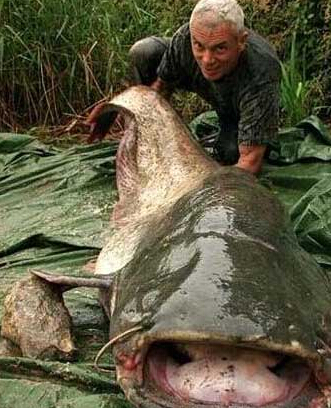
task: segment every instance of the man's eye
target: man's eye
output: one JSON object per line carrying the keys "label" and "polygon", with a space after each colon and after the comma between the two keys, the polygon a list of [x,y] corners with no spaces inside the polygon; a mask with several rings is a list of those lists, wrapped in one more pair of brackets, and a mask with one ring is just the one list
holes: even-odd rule
{"label": "man's eye", "polygon": [[203,48],[203,46],[199,43],[195,42],[194,45],[197,50],[202,50]]}

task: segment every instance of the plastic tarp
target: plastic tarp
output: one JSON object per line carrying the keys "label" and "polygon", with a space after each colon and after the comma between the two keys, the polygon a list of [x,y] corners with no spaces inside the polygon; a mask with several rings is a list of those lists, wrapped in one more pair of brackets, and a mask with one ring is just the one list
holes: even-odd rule
{"label": "plastic tarp", "polygon": [[[0,134],[0,320],[2,315],[2,305],[5,294],[15,281],[27,275],[29,267],[62,274],[88,276],[91,261],[95,260],[107,237],[111,233],[109,221],[112,206],[116,198],[115,177],[115,161],[116,143],[102,143],[86,146],[78,146],[63,150],[41,144],[31,136],[14,134]],[[97,292],[93,289],[80,288],[68,292],[65,296],[66,303],[73,318],[74,332],[78,349],[78,361],[71,363],[52,361],[44,361],[14,357],[0,357],[0,408],[82,408],[86,407],[103,408],[128,406],[115,381],[113,365],[109,355],[103,357],[101,364],[109,369],[110,373],[97,372],[92,365],[98,351],[107,341],[108,324],[98,303]],[[261,182],[274,191],[289,210],[296,233],[302,246],[310,252],[326,271],[331,267],[331,166],[331,134],[316,117],[310,117],[294,128],[280,132],[278,143],[271,147],[268,160],[260,177]],[[197,119],[191,126],[197,134],[215,131],[216,115],[208,113]]]}
{"label": "plastic tarp", "polygon": [[[77,147],[62,151],[43,145],[28,135],[0,134],[0,319],[2,315],[2,306],[4,295],[14,282],[27,275],[29,268],[37,268],[56,273],[86,276],[89,262],[95,259],[103,243],[103,234],[110,234],[109,219],[116,192],[114,181],[114,165],[116,145],[103,144]],[[78,408],[89,407],[104,408],[128,406],[114,380],[114,370],[109,357],[102,361],[113,373],[107,374],[97,372],[92,365],[96,354],[107,341],[108,324],[98,303],[96,290],[91,289],[76,289],[65,294],[65,300],[72,316],[78,352],[78,362],[74,364],[50,361],[46,362],[24,358],[0,357],[0,408]]]}

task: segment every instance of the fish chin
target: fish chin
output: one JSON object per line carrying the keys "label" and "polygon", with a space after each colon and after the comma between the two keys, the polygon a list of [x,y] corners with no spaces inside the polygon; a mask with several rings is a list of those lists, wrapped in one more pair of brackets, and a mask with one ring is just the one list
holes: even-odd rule
{"label": "fish chin", "polygon": [[321,395],[314,382],[313,370],[306,362],[299,358],[272,352],[245,348],[218,345],[166,343],[159,342],[152,344],[144,360],[143,379],[138,386],[134,387],[132,382],[122,385],[127,396],[135,405],[149,408],[156,407],[192,407],[199,408],[205,406],[219,408],[231,406],[236,408],[257,407],[265,407],[299,408],[311,406],[311,402],[317,400]]}

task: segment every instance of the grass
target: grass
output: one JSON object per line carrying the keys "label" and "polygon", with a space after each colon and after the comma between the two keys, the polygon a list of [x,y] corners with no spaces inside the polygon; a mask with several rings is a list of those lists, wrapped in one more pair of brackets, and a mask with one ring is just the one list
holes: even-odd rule
{"label": "grass", "polygon": [[[68,123],[74,117],[85,112],[87,108],[97,101],[111,96],[126,86],[128,74],[128,50],[135,41],[152,34],[170,36],[188,18],[196,0],[82,0],[0,0],[0,131],[21,131],[33,126],[60,126]],[[293,124],[304,114],[309,93],[309,83],[299,69],[295,41],[288,62],[283,64],[282,103],[283,110],[287,123]],[[278,23],[298,0],[291,0],[285,12],[279,1],[275,3],[269,13],[258,19],[260,26],[265,20],[264,35],[267,30],[275,35],[275,29],[268,19],[270,17]],[[185,95],[180,97],[176,96],[174,100],[184,117],[189,119],[201,109],[205,109],[205,105],[193,97]],[[252,21],[264,11],[258,12],[257,3],[264,5],[274,3],[263,0],[240,0],[241,4],[250,4],[248,21]],[[319,104],[325,105],[321,88]],[[315,77],[319,78],[320,73],[316,73]],[[323,4],[329,0],[321,0]]]}
{"label": "grass", "polygon": [[[138,39],[155,33],[161,35],[165,34],[165,26],[171,23],[171,2],[167,1],[162,3],[151,0],[91,0],[87,2],[82,0],[0,0],[0,85],[0,130],[19,128],[23,125],[56,125],[67,120],[67,115],[75,115],[96,101],[114,93],[124,87],[128,71],[127,53],[131,45]],[[176,7],[179,14],[183,15],[182,9],[188,8],[188,2],[178,1]]]}
{"label": "grass", "polygon": [[304,63],[305,63],[304,57],[300,62],[304,66],[300,71],[296,47],[296,32],[294,32],[292,37],[290,57],[287,63],[281,63],[282,78],[281,85],[281,105],[284,111],[285,111],[286,125],[295,125],[303,119],[309,114],[309,109],[308,98],[310,87],[310,82],[306,80]]}

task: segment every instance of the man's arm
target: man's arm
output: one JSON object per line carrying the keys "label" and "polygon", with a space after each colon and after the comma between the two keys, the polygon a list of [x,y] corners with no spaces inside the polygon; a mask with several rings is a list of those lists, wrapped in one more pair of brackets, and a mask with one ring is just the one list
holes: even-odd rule
{"label": "man's arm", "polygon": [[267,145],[277,139],[279,110],[279,85],[277,81],[245,91],[240,104],[240,120],[238,126],[238,139],[239,159],[236,166],[242,168],[256,175],[260,170]]}
{"label": "man's arm", "polygon": [[249,146],[241,144],[239,146],[239,158],[238,162],[235,166],[245,170],[254,174],[256,174],[261,170],[263,159],[266,149],[266,145],[253,145]]}

